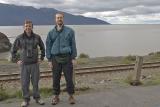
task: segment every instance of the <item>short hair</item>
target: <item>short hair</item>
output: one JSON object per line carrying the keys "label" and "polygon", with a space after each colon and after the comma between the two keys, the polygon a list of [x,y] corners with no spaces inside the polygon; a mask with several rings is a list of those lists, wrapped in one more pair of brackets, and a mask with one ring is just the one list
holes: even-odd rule
{"label": "short hair", "polygon": [[60,14],[64,17],[64,13],[62,12],[58,12],[54,15],[57,16],[55,15]]}
{"label": "short hair", "polygon": [[33,28],[33,24],[31,20],[25,20],[24,25],[27,24],[32,24],[32,28]]}
{"label": "short hair", "polygon": [[24,24],[32,24],[32,21],[30,20],[25,20]]}

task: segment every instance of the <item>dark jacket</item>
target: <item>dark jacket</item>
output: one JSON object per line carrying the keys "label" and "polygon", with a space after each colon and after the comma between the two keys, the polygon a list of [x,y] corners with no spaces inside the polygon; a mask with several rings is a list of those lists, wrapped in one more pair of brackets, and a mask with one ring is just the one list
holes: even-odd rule
{"label": "dark jacket", "polygon": [[[13,45],[11,52],[12,58],[11,58],[13,62],[16,62],[18,60],[23,60],[21,61],[25,64],[30,64],[37,63],[38,61],[38,46],[40,47],[41,53],[41,57],[40,55],[41,60],[43,60],[45,56],[45,48],[40,36],[32,32],[31,36],[30,37],[26,35],[25,31],[24,33],[18,36],[14,42]],[[17,50],[18,52],[19,50],[19,55],[17,53],[18,53]],[[19,56],[19,58],[17,57]]]}
{"label": "dark jacket", "polygon": [[59,31],[58,32],[55,25],[55,28],[51,30],[48,34],[46,41],[46,56],[48,60],[51,60],[51,57],[59,54],[70,54],[73,60],[74,58],[75,60],[76,55],[77,57],[77,52],[75,40],[75,36],[74,31],[70,28],[66,26],[63,26],[61,30]]}

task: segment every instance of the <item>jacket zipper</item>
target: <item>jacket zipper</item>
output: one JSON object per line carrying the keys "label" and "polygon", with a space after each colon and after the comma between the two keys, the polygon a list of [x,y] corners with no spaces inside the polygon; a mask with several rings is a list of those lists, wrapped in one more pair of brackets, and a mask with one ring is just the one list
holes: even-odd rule
{"label": "jacket zipper", "polygon": [[58,31],[59,41],[59,49],[58,50],[60,55],[60,33]]}

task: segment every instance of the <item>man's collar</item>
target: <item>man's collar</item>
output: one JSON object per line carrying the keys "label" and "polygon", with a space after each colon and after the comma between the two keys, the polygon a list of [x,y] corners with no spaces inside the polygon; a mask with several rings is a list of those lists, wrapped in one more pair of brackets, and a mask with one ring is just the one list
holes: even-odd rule
{"label": "man's collar", "polygon": [[28,37],[29,38],[33,36],[33,31],[32,31],[30,36],[29,37],[25,31],[24,32],[24,36]]}
{"label": "man's collar", "polygon": [[58,26],[56,24],[55,28],[57,32],[62,32],[64,27],[64,26],[63,24],[59,30],[58,31]]}

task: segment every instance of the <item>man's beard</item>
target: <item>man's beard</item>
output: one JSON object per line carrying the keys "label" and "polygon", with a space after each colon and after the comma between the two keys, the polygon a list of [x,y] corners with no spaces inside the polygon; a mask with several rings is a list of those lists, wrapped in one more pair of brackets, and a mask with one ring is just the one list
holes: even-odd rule
{"label": "man's beard", "polygon": [[57,24],[58,26],[62,26],[63,25],[63,21],[59,21]]}

